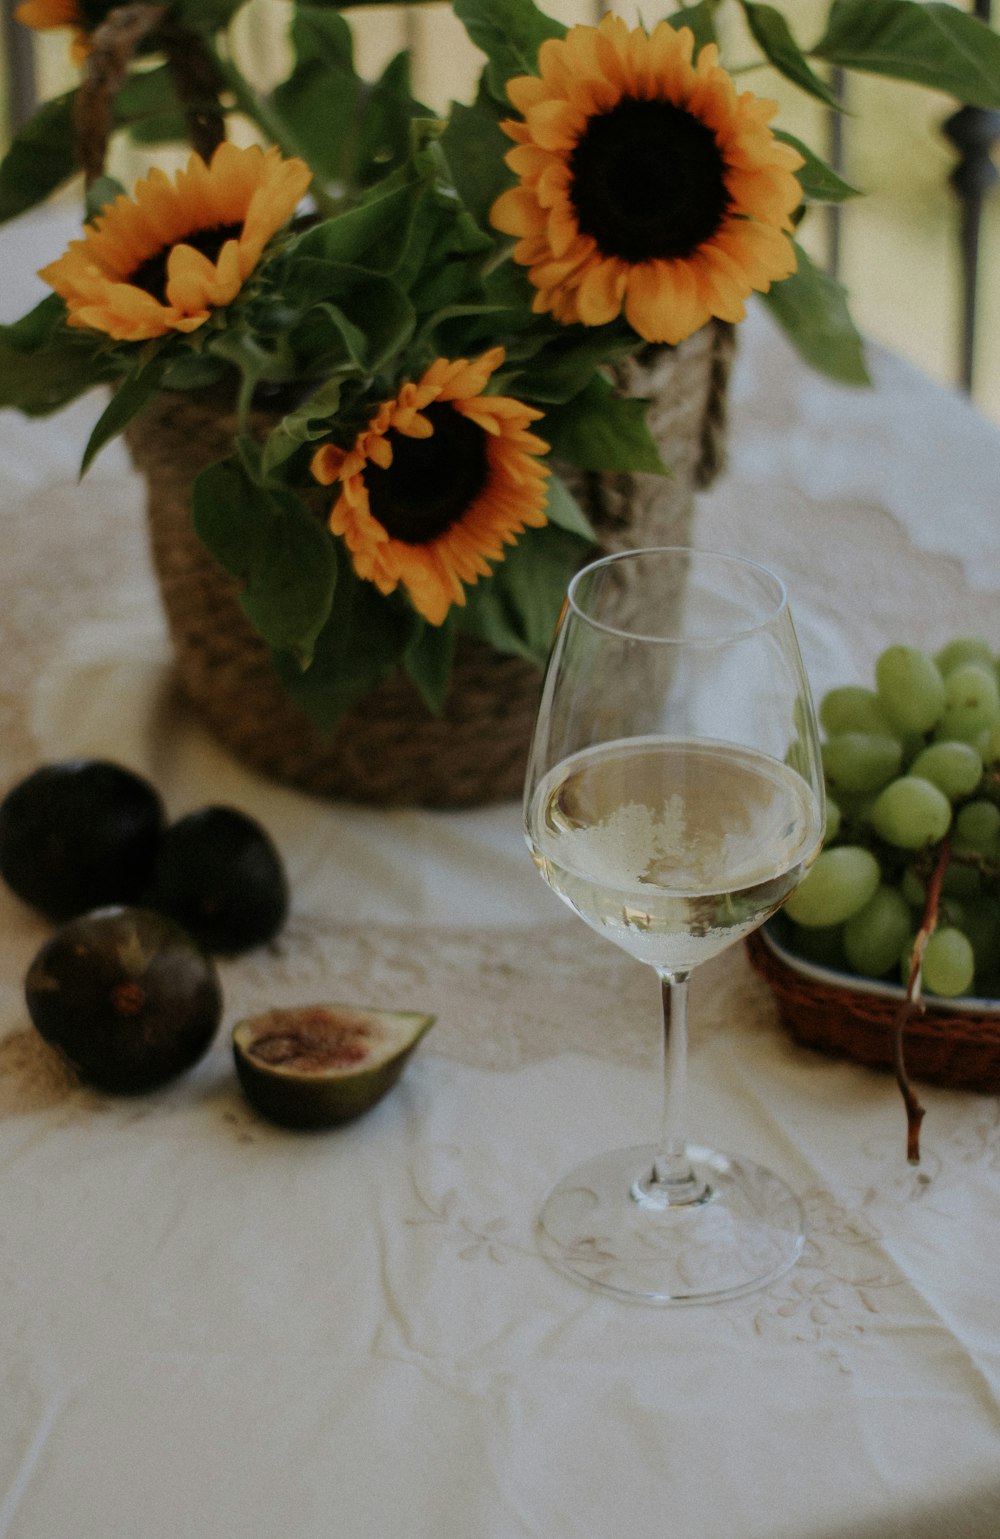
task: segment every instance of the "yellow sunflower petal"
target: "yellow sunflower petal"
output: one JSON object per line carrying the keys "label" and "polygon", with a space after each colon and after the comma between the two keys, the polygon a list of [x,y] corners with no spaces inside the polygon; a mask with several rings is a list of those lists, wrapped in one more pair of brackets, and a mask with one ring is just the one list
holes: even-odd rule
{"label": "yellow sunflower petal", "polygon": [[584,325],[595,326],[610,323],[620,312],[626,285],[626,269],[624,264],[616,260],[608,260],[588,267],[583,276],[577,291],[576,301],[580,319]]}
{"label": "yellow sunflower petal", "polygon": [[[418,382],[403,382],[394,401],[382,403],[348,452],[326,444],[314,453],[310,466],[315,479],[324,485],[340,480],[340,492],[327,516],[332,534],[345,540],[356,574],[388,594],[401,584],[416,610],[433,626],[442,624],[452,604],[465,604],[464,587],[485,576],[525,529],[544,525],[547,469],[537,458],[548,446],[526,428],[542,416],[538,410],[508,397],[483,395],[490,378],[504,360],[504,349],[496,346],[474,360],[437,358]],[[400,432],[420,443],[419,433],[445,430],[450,410],[482,430],[485,477],[467,504],[442,522],[436,499],[425,534],[419,536],[414,520],[412,483],[408,483],[402,524],[394,526],[391,489],[379,498],[379,518],[373,515],[365,476],[368,465],[385,472],[395,464],[389,433]],[[446,417],[421,415],[420,405]]]}
{"label": "yellow sunflower petal", "polygon": [[[42,271],[43,278],[66,301],[69,324],[101,330],[120,340],[145,340],[177,330],[187,333],[204,323],[209,310],[230,304],[258,262],[265,245],[287,220],[311,176],[303,161],[283,161],[277,153],[225,144],[219,147],[208,165],[195,154],[172,180],[157,168],[136,184],[132,198],[121,195],[103,209],[80,240],[72,241],[63,256]],[[145,288],[144,265],[162,260],[167,276],[163,294]],[[220,230],[233,237],[222,239],[213,261],[192,238]]]}
{"label": "yellow sunflower petal", "polygon": [[[538,53],[538,76],[521,77],[510,99],[524,119],[507,159],[519,182],[496,200],[490,216],[495,227],[518,238],[512,254],[534,285],[533,312],[550,313],[562,324],[604,325],[623,311],[637,333],[650,341],[678,341],[716,314],[726,319],[743,314],[743,301],[752,288],[764,288],[791,271],[795,262],[788,236],[801,198],[797,152],[775,139],[769,126],[774,104],[739,91],[719,62],[717,46],[705,45],[695,59],[693,31],[662,21],[648,32],[608,13],[596,26],[573,25],[562,38],[547,39]],[[668,202],[659,217],[630,219],[628,204],[613,184],[577,184],[576,178],[599,177],[614,158],[607,145],[629,154],[640,123],[654,173],[657,159],[688,140],[676,137],[678,111],[712,136],[716,156],[706,155],[704,196],[693,184],[674,210]],[[602,122],[592,155],[581,152],[594,122]],[[615,146],[615,113],[626,137]],[[658,102],[672,109],[657,118]],[[650,198],[658,196],[651,175]],[[664,140],[654,141],[660,123]]]}

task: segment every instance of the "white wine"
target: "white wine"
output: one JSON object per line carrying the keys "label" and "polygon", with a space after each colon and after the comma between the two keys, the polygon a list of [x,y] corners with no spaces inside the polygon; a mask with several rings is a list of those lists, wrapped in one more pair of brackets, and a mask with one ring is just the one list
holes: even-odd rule
{"label": "white wine", "polygon": [[794,769],[756,750],[714,741],[646,737],[612,742],[574,755],[556,766],[538,785],[528,810],[527,835],[535,864],[546,881],[583,920],[640,960],[672,971],[687,971],[757,927],[789,896],[819,851],[822,834],[822,812],[814,792]]}

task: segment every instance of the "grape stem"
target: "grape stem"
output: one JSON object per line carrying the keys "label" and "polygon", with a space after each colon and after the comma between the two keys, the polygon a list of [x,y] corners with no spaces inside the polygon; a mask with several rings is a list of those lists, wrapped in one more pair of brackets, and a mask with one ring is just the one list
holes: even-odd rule
{"label": "grape stem", "polygon": [[920,1130],[925,1111],[914,1090],[906,1069],[904,1045],[905,1030],[916,1011],[923,1008],[921,993],[922,960],[927,943],[938,922],[942,883],[951,858],[950,840],[946,837],[940,842],[934,866],[927,884],[923,915],[911,952],[905,999],[897,1012],[894,1024],[893,1056],[895,1075],[907,1113],[907,1159],[910,1164],[920,1164]]}

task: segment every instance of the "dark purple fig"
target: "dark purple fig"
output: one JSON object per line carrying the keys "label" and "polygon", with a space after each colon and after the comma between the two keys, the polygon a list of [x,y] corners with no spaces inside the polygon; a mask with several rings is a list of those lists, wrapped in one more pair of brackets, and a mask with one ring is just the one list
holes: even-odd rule
{"label": "dark purple fig", "polygon": [[29,1014],[40,1035],[60,1052],[84,1080],[104,1090],[125,1093],[146,1091],[164,1084],[192,1067],[208,1050],[222,1018],[222,991],[214,963],[185,931],[169,918],[139,907],[111,907],[71,919],[49,938],[34,958],[26,977],[25,992]]}
{"label": "dark purple fig", "polygon": [[116,763],[95,759],[72,759],[43,765],[11,789],[0,804],[0,875],[21,899],[57,922],[104,905],[134,903],[147,882],[165,820],[161,799],[149,781]]}
{"label": "dark purple fig", "polygon": [[282,860],[268,833],[253,818],[229,806],[209,806],[184,816],[168,827],[161,839],[144,901],[151,907],[175,919],[209,951],[234,955],[272,940],[284,924],[289,909],[289,886]]}

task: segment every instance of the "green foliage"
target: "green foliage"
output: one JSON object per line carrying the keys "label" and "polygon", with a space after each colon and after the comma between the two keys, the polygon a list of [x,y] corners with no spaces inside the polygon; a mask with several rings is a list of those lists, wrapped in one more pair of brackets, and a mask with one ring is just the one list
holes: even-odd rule
{"label": "green foliage", "polygon": [[823,369],[830,377],[847,384],[862,385],[870,383],[861,340],[847,308],[845,288],[816,266],[801,246],[796,245],[798,268],[793,275],[779,284],[774,284],[764,297],[765,302],[806,362]]}
{"label": "green foliage", "polygon": [[242,586],[241,603],[251,622],[273,649],[289,652],[301,668],[309,667],[318,638],[329,617],[337,583],[337,559],[332,539],[317,517],[307,509],[301,498],[284,488],[261,485],[235,457],[208,467],[199,474],[194,487],[192,510],[195,530],[216,559]]}
{"label": "green foliage", "polygon": [[826,82],[820,79],[811,68],[795,40],[788,22],[783,14],[772,6],[745,0],[740,0],[751,34],[770,63],[792,83],[830,107],[838,107],[837,98]]}
{"label": "green foliage", "polygon": [[494,98],[507,105],[506,81],[516,76],[535,73],[538,49],[547,38],[565,36],[566,26],[538,11],[532,0],[453,0],[453,9],[473,41],[487,56],[486,80]]}
{"label": "green foliage", "polygon": [[694,36],[696,51],[700,51],[705,44],[716,42],[715,13],[718,7],[718,0],[699,0],[691,5],[682,4],[681,9],[670,15],[667,19],[674,28],[685,26],[691,30]]}
{"label": "green foliage", "polygon": [[512,546],[489,582],[481,581],[468,591],[467,602],[456,619],[461,628],[503,652],[523,657],[541,667],[545,664],[566,589],[583,556],[579,540],[552,522]]}
{"label": "green foliage", "polygon": [[[240,589],[244,611],[269,648],[286,690],[324,730],[398,667],[406,671],[433,712],[445,706],[456,642],[463,633],[540,664],[545,659],[568,580],[596,543],[585,515],[558,473],[547,478],[547,525],[526,530],[436,626],[422,619],[402,588],[385,595],[357,575],[348,549],[325,522],[339,487],[319,488],[309,471],[314,452],[324,442],[348,451],[381,407],[438,359],[471,359],[499,346],[504,356],[488,388],[536,407],[553,465],[589,474],[669,473],[647,423],[646,402],[622,397],[614,387],[615,366],[635,352],[640,340],[623,316],[604,326],[565,325],[535,308],[536,290],[489,217],[495,200],[516,181],[508,163],[509,79],[537,72],[539,49],[568,30],[529,0],[453,0],[452,9],[484,58],[476,94],[438,118],[414,96],[408,53],[399,53],[370,81],[358,70],[349,12],[377,0],[295,0],[285,9],[289,68],[273,90],[260,91],[241,73],[229,29],[244,0],[172,0],[168,24],[187,30],[179,49],[153,28],[133,56],[113,61],[123,78],[107,106],[112,137],[146,147],[185,141],[197,121],[205,134],[235,112],[250,120],[261,140],[306,161],[313,177],[310,206],[273,238],[236,297],[189,333],[174,332],[151,342],[116,342],[99,331],[69,326],[63,301],[52,295],[13,325],[0,326],[0,404],[32,416],[53,413],[97,383],[114,387],[83,454],[83,468],[163,390],[212,390],[237,412],[232,454],[199,475],[193,497],[194,528]],[[955,6],[914,0],[831,0],[821,38],[808,48],[795,36],[795,7],[761,0],[694,0],[671,13],[669,25],[691,27],[697,50],[724,37],[723,12],[741,17],[757,58],[817,103],[835,105],[827,73],[834,66],[932,86],[962,102],[1000,108],[1000,37]],[[764,299],[805,360],[838,380],[861,385],[869,376],[844,292],[799,249],[795,275],[773,285]],[[0,165],[0,221],[19,217],[76,176],[75,123],[101,68],[90,69],[80,88],[42,105],[14,137]],[[800,154],[801,217],[813,206],[858,195],[810,146],[775,128]],[[124,189],[100,175],[83,192],[82,217],[93,218]],[[92,29],[111,7],[98,4],[82,13]]]}
{"label": "green foliage", "polygon": [[0,222],[4,222],[38,205],[70,180],[77,168],[73,136],[73,108],[76,92],[70,92],[44,104],[14,137],[9,149],[0,164]]}
{"label": "green foliage", "polygon": [[803,156],[804,164],[796,173],[805,199],[810,202],[823,203],[841,202],[860,195],[860,190],[845,181],[801,140],[787,132],[776,130],[776,137],[792,146]]}
{"label": "green foliage", "polygon": [[353,57],[353,38],[347,19],[329,5],[299,0],[294,12],[290,35],[294,56],[291,74],[273,93],[273,107],[287,126],[295,147],[321,177],[354,189],[366,188],[406,161],[411,119],[428,111],[411,98],[409,61],[405,53],[390,61],[379,80],[369,85],[356,73]]}
{"label": "green foliage", "polygon": [[69,331],[64,324],[65,311],[62,302],[51,294],[18,322],[0,326],[0,408],[13,407],[29,416],[44,416],[58,410],[95,385],[114,378],[122,368],[92,335]]}
{"label": "green foliage", "polygon": [[918,3],[914,0],[833,0],[824,36],[811,51],[813,56],[836,66],[908,81],[949,93],[965,103],[1000,110],[1000,37],[974,18],[946,3]]}
{"label": "green foliage", "polygon": [[595,373],[584,389],[567,404],[550,408],[545,417],[545,432],[554,455],[586,471],[634,471],[662,474],[669,474],[646,422],[647,401],[617,395],[610,380]]}
{"label": "green foliage", "polygon": [[309,666],[303,669],[299,656],[292,650],[275,650],[274,666],[287,693],[324,733],[333,730],[342,715],[394,672],[412,643],[422,622],[397,593],[384,600],[372,585],[357,578],[345,551],[331,542],[336,562],[335,592],[328,619],[317,636]]}

